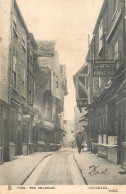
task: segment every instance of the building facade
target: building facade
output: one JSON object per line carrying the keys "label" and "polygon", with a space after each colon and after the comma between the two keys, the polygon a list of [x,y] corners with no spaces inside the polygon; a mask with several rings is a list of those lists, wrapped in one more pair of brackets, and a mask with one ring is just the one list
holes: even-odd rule
{"label": "building facade", "polygon": [[33,115],[30,103],[34,103],[28,99],[34,97],[29,97],[29,91],[31,90],[33,95],[34,86],[33,73],[34,62],[30,66],[30,57],[34,58],[33,51],[31,55],[31,51],[37,48],[34,38],[29,32],[16,2],[17,1],[8,1],[8,7],[5,2],[0,1],[1,5],[0,9],[2,14],[1,16],[6,20],[2,23],[1,34],[1,52],[2,50],[0,58],[1,62],[0,68],[1,70],[0,98],[1,100],[1,132],[0,130],[1,136],[1,163],[4,161],[8,161],[14,159],[16,155],[27,154],[33,152],[34,149],[31,147],[32,141],[31,132],[32,134],[32,125]]}
{"label": "building facade", "polygon": [[82,106],[82,110],[81,113],[76,105],[74,108],[74,119],[75,131],[75,135],[77,135],[77,134],[80,130],[83,135],[84,139],[84,141],[87,141],[87,134],[88,126],[88,122],[87,122],[88,120],[86,114],[87,116],[87,110],[84,110],[87,108],[83,107]]}
{"label": "building facade", "polygon": [[56,143],[60,143],[64,131],[63,126],[64,96],[67,95],[65,65],[59,65],[58,54],[55,50],[55,44],[47,42],[40,44],[36,43],[33,34],[29,32],[18,6],[15,0],[8,0],[5,2],[0,0],[1,23],[0,36],[0,112],[0,165],[5,161],[13,160],[15,156],[24,155],[37,151],[38,142],[43,140],[47,144],[52,142]]}
{"label": "building facade", "polygon": [[35,73],[35,106],[41,107],[41,113],[42,117],[41,124],[38,129],[37,125],[35,130],[38,130],[38,135],[37,141],[40,143],[43,141],[47,145],[52,143],[59,144],[62,142],[63,138],[64,128],[63,124],[64,116],[64,96],[67,95],[66,78],[66,66],[64,65],[60,65],[57,51],[55,49],[55,42],[51,41],[39,41],[38,44],[38,50],[36,50],[35,55],[37,56],[38,62],[38,68],[36,68]]}
{"label": "building facade", "polygon": [[74,120],[64,120],[64,126],[66,133],[65,137],[64,138],[64,147],[72,147],[72,144],[75,143],[75,129]]}
{"label": "building facade", "polygon": [[88,104],[87,108],[88,112],[88,130],[89,138],[93,139],[92,148],[93,152],[103,156],[109,160],[117,164],[121,164],[123,168],[126,168],[126,148],[125,143],[126,125],[125,120],[126,116],[125,85],[125,74],[126,64],[125,57],[126,53],[125,44],[126,29],[125,16],[125,12],[126,6],[125,1],[114,0],[108,1],[109,0],[104,0],[100,13],[93,32],[93,36],[86,59],[86,62],[88,66]]}

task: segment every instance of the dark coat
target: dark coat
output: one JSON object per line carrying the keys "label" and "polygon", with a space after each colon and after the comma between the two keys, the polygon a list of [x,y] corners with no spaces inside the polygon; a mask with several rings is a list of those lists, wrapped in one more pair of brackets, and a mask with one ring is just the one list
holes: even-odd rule
{"label": "dark coat", "polygon": [[76,137],[77,146],[82,145],[82,143],[84,139],[81,133],[78,133],[78,135]]}

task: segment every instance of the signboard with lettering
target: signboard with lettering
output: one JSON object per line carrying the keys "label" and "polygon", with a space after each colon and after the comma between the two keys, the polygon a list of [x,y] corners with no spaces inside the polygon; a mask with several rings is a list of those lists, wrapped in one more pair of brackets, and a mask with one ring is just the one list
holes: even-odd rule
{"label": "signboard with lettering", "polygon": [[106,76],[113,76],[114,73],[116,69],[116,63],[108,61],[98,61],[100,62],[95,62],[94,65],[94,76],[99,76],[97,77]]}
{"label": "signboard with lettering", "polygon": [[30,115],[28,114],[24,114],[23,116],[23,120],[28,121],[30,120]]}
{"label": "signboard with lettering", "polygon": [[94,76],[99,76],[97,77],[104,76],[113,76],[115,71],[108,70],[110,71],[94,71]]}

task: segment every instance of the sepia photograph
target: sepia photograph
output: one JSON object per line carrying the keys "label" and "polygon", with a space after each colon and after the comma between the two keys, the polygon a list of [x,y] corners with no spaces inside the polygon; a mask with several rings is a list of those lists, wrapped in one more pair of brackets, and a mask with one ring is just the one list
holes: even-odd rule
{"label": "sepia photograph", "polygon": [[13,193],[11,194],[24,193],[84,194],[97,193],[125,193],[126,189],[126,77],[126,0],[0,0],[0,194]]}

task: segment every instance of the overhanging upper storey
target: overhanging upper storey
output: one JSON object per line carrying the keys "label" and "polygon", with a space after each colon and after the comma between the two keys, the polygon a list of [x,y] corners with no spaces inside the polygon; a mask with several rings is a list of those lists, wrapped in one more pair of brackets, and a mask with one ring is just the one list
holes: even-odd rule
{"label": "overhanging upper storey", "polygon": [[35,56],[38,57],[53,57],[55,53],[55,41],[37,41],[38,48],[34,51]]}
{"label": "overhanging upper storey", "polygon": [[80,110],[80,112],[82,107],[86,107],[88,103],[88,66],[86,63],[73,77],[75,87],[76,93],[76,99],[77,105]]}

